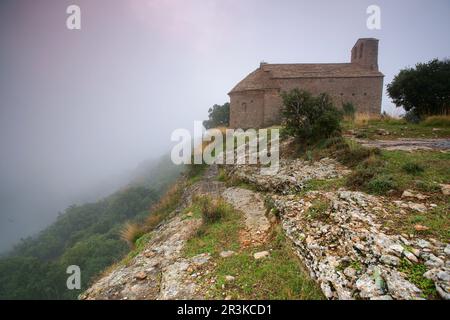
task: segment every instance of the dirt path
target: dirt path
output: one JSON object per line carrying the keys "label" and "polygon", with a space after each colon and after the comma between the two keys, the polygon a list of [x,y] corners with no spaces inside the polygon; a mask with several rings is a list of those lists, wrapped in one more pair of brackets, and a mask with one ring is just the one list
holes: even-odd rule
{"label": "dirt path", "polygon": [[270,224],[265,214],[266,210],[263,197],[258,193],[246,189],[238,188],[229,188],[224,191],[223,196],[225,200],[235,207],[234,208],[243,212],[245,219],[245,233],[243,236],[244,241],[247,242],[254,244],[263,242],[267,239],[267,234],[270,228]]}

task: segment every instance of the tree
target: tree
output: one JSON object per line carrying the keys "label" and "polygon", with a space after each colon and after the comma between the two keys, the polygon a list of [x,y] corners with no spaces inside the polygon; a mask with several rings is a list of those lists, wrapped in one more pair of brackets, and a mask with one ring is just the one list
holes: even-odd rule
{"label": "tree", "polygon": [[416,115],[421,116],[449,114],[450,108],[450,60],[442,60],[435,59],[425,63],[420,63],[416,64],[415,68],[408,68],[401,70],[387,87],[387,92],[397,107],[402,107],[408,112],[412,111]]}
{"label": "tree", "polygon": [[333,136],[341,132],[340,121],[342,118],[342,114],[333,104],[330,98],[327,94],[323,93],[316,97],[305,91],[301,91],[298,89],[294,89],[289,92],[284,92],[281,94],[283,102],[282,114],[285,126],[285,132],[289,135],[293,136],[308,143]]}
{"label": "tree", "polygon": [[208,110],[208,117],[209,119],[204,121],[203,124],[207,130],[208,129],[223,126],[228,126],[229,124],[230,109],[230,105],[227,101],[227,103],[220,105],[215,104],[213,107]]}

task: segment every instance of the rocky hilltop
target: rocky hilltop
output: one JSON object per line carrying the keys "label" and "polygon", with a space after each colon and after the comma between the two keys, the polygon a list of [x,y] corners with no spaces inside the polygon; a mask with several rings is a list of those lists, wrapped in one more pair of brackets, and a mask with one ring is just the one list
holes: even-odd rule
{"label": "rocky hilltop", "polygon": [[[219,169],[215,166],[208,167],[200,180],[190,186],[185,190],[182,202],[169,218],[152,232],[142,250],[128,262],[117,266],[92,285],[80,298],[85,299],[202,299],[219,298],[234,299],[242,297],[241,293],[259,289],[257,284],[248,290],[240,279],[249,276],[242,269],[264,260],[276,259],[276,246],[272,231],[279,227],[291,250],[298,258],[295,263],[299,265],[298,277],[304,276],[318,288],[319,293],[302,298],[350,299],[450,299],[450,245],[429,236],[420,237],[415,234],[400,232],[388,222],[419,212],[427,212],[436,206],[420,193],[406,191],[399,200],[349,190],[339,185],[339,181],[351,173],[350,169],[330,158],[324,158],[318,161],[283,158],[279,173],[274,176],[261,176],[258,167],[243,165]],[[191,211],[192,199],[199,195],[207,195],[222,198],[239,213],[242,223],[237,247],[227,248],[225,243],[218,252],[208,251],[194,255],[186,253],[186,247],[192,237],[198,236],[202,227],[202,218]],[[243,252],[242,265],[232,266],[226,261]],[[321,188],[312,188],[311,183],[321,181]],[[271,297],[269,291],[265,297]]]}

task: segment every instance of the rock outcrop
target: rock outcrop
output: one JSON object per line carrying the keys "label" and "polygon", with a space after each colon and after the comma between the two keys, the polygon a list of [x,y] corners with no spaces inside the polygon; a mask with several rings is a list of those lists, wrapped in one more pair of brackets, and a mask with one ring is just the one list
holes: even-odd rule
{"label": "rock outcrop", "polygon": [[[316,279],[320,285],[325,296],[330,299],[426,299],[426,294],[409,280],[408,269],[418,265],[427,269],[421,276],[432,281],[441,298],[448,299],[450,291],[450,266],[449,245],[432,239],[426,240],[392,233],[384,228],[383,220],[386,215],[399,214],[401,210],[411,210],[423,212],[433,208],[420,203],[396,201],[393,207],[387,199],[366,194],[342,189],[333,192],[313,191],[301,195],[297,192],[302,190],[309,180],[338,178],[346,175],[349,171],[331,159],[323,159],[312,164],[301,160],[283,160],[280,174],[273,176],[260,176],[257,167],[241,166],[228,171],[233,177],[251,184],[260,190],[266,191],[274,207],[273,210],[278,213],[285,233],[292,242],[299,256],[310,272],[312,278]],[[309,210],[314,206],[314,202],[322,202],[322,213]],[[387,212],[389,207],[395,212]]]}

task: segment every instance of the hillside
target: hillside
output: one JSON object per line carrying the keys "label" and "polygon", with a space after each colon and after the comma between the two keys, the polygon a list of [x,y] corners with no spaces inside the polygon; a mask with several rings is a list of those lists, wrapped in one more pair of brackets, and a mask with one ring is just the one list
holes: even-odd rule
{"label": "hillside", "polygon": [[[401,121],[384,120],[348,127],[346,138],[332,139],[317,145],[310,152],[298,154],[294,139],[284,139],[281,148],[282,159],[280,171],[274,176],[261,176],[257,166],[198,167],[180,187],[184,191],[176,207],[156,228],[139,239],[133,252],[123,261],[109,268],[102,277],[82,295],[82,299],[362,299],[449,299],[450,288],[449,201],[449,144],[421,145],[421,141],[408,140],[408,150],[400,141],[396,148],[365,148],[358,140],[362,132],[375,131],[368,139],[373,142],[398,139],[384,127],[394,126],[408,138],[408,127]],[[449,137],[432,127],[421,129],[424,140],[439,132],[446,142]]]}
{"label": "hillside", "polygon": [[[150,207],[155,204],[168,187],[178,178],[181,168],[173,165],[165,158],[149,162],[139,168],[130,184],[108,197],[99,201],[70,207],[60,214],[55,222],[37,235],[23,240],[13,250],[0,260],[0,299],[75,299],[91,282],[100,272],[110,265],[122,259],[130,251],[127,243],[120,238],[120,233],[126,222],[133,221],[140,224],[148,215]],[[67,290],[66,283],[67,276],[66,269],[70,265],[78,265],[82,271],[82,290]]]}

